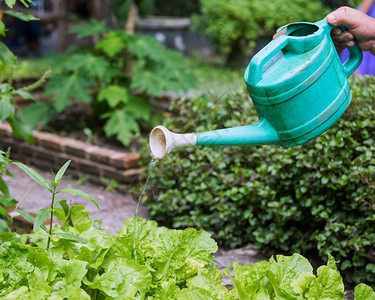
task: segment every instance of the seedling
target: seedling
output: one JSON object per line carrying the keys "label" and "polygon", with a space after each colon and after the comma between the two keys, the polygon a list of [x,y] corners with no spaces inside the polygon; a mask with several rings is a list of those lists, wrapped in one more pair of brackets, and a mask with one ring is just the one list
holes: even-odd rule
{"label": "seedling", "polygon": [[[28,212],[22,210],[16,209],[24,218],[33,224],[33,229],[34,233],[40,226],[44,230],[49,233],[47,244],[47,250],[50,246],[51,235],[52,237],[53,218],[55,213],[55,209],[57,205],[61,206],[68,220],[69,220],[70,208],[66,200],[57,197],[58,194],[63,193],[67,193],[73,195],[82,197],[92,202],[99,210],[99,207],[95,199],[86,193],[79,189],[69,188],[65,188],[58,190],[58,186],[61,181],[66,170],[72,160],[68,160],[59,170],[56,175],[52,171],[53,180],[47,180],[37,172],[24,164],[17,162],[12,162],[17,166],[22,169],[25,173],[42,186],[46,188],[51,194],[51,204],[49,208],[44,208],[40,209],[36,217],[31,216]],[[50,216],[49,231],[44,224],[47,220]],[[79,237],[72,236],[77,240],[79,240]]]}

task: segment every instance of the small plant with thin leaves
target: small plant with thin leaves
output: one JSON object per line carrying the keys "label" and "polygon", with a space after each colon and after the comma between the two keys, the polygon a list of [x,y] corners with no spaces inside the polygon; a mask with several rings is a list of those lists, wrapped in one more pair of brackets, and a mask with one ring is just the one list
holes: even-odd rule
{"label": "small plant with thin leaves", "polygon": [[10,174],[7,169],[8,164],[11,160],[9,159],[10,149],[6,152],[0,150],[0,233],[7,232],[9,229],[6,219],[9,219],[9,215],[6,209],[6,207],[14,206],[17,202],[14,198],[11,197],[8,186],[4,180],[3,176],[6,172],[9,176]]}
{"label": "small plant with thin leaves", "polygon": [[[52,171],[53,179],[51,180],[47,180],[37,172],[24,164],[17,162],[12,162],[21,169],[36,182],[47,189],[51,194],[51,204],[49,208],[44,208],[39,211],[36,217],[31,216],[28,212],[22,210],[16,209],[24,218],[33,224],[33,231],[36,232],[39,227],[48,232],[47,248],[49,250],[51,238],[53,234],[53,219],[55,212],[59,213],[64,212],[66,222],[71,222],[70,217],[70,208],[65,199],[58,198],[57,195],[61,193],[67,193],[73,195],[82,197],[92,202],[99,210],[99,207],[95,199],[81,190],[72,188],[65,188],[58,190],[58,186],[62,179],[65,172],[71,161],[69,160],[59,170],[56,175]],[[49,230],[44,224],[47,220],[50,216]],[[62,211],[56,209],[56,205],[61,205]],[[78,237],[70,236],[70,238],[79,239]],[[62,235],[58,233],[57,235]]]}

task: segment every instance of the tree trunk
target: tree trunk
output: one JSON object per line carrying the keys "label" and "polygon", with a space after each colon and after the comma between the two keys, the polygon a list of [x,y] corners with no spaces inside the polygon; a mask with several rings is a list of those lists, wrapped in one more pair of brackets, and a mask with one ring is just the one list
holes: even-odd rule
{"label": "tree trunk", "polygon": [[134,34],[135,32],[135,23],[138,17],[138,11],[137,7],[134,2],[135,1],[131,1],[131,5],[130,6],[128,15],[127,19],[125,23],[125,28],[124,26],[125,31],[129,34]]}

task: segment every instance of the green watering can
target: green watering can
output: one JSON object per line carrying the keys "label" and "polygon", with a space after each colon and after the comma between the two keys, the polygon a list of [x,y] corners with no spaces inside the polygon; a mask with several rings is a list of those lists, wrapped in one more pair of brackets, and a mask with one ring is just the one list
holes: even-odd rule
{"label": "green watering can", "polygon": [[244,77],[248,92],[255,106],[259,119],[255,124],[206,132],[185,134],[176,134],[161,126],[154,127],[150,135],[150,147],[153,157],[161,158],[168,154],[173,148],[189,145],[258,145],[273,144],[285,147],[295,146],[314,139],[333,125],[342,115],[350,103],[351,95],[347,78],[352,74],[362,61],[362,53],[357,44],[349,49],[350,57],[342,64],[330,36],[330,32],[334,28],[325,19],[315,23],[298,22],[290,24],[280,28],[285,33],[271,42],[253,57],[245,72]]}

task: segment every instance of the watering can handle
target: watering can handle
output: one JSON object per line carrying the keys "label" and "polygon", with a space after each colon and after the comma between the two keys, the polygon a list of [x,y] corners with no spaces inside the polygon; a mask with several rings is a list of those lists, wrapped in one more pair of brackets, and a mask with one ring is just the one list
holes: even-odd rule
{"label": "watering can handle", "polygon": [[[363,54],[356,41],[354,39],[354,46],[352,47],[348,47],[348,50],[350,54],[349,58],[343,63],[344,73],[348,79],[352,74],[362,62]],[[344,31],[348,30],[347,29],[347,28],[343,26],[334,26],[328,23],[326,19],[324,19],[321,21],[321,25],[330,38],[332,38],[330,36],[331,30],[337,27],[339,27]]]}
{"label": "watering can handle", "polygon": [[254,56],[245,73],[245,78],[248,78],[249,82],[252,82],[255,86],[262,78],[263,69],[265,62],[269,61],[273,57],[288,44],[288,36],[283,35],[272,41],[262,50],[262,56],[256,55]]}

